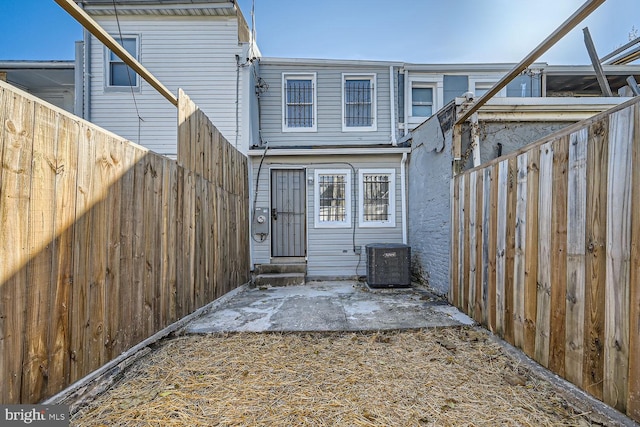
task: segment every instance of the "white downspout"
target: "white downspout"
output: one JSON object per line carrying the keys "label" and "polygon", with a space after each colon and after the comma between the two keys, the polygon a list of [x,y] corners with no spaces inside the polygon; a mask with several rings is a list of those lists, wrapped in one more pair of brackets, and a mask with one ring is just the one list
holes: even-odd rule
{"label": "white downspout", "polygon": [[407,135],[409,131],[408,120],[409,114],[408,103],[409,95],[408,97],[409,91],[409,73],[406,68],[404,71],[404,135]]}
{"label": "white downspout", "polygon": [[[90,32],[86,29],[83,30],[84,48],[84,55],[83,84],[82,88],[83,92],[83,103],[82,118],[87,121],[91,121],[91,78],[92,74],[91,51],[91,47],[92,37]],[[79,6],[84,9],[82,2]]]}
{"label": "white downspout", "polygon": [[478,113],[473,113],[470,119],[471,123],[471,141],[473,153],[473,163],[474,167],[481,166],[480,145],[479,128],[478,117]]}
{"label": "white downspout", "polygon": [[396,119],[395,112],[396,104],[395,99],[394,76],[394,67],[390,65],[389,69],[390,87],[390,120],[391,128],[390,126],[391,138],[391,143],[393,146],[397,146],[396,133]]}
{"label": "white downspout", "polygon": [[407,208],[406,185],[406,171],[407,153],[403,153],[400,168],[401,166],[401,200],[402,222],[402,243],[406,245],[408,241],[407,234]]}

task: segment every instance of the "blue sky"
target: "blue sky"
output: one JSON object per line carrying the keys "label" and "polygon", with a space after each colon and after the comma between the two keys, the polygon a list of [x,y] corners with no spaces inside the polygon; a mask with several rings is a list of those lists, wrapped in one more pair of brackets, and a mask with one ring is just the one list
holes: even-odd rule
{"label": "blue sky", "polygon": [[[278,57],[392,60],[423,63],[518,62],[585,2],[581,0],[346,0],[255,0],[257,40],[263,56]],[[52,0],[0,0],[0,59],[20,59],[41,60],[72,59],[74,55],[74,41],[82,38],[80,26]],[[588,25],[600,57],[627,42],[632,28],[640,29],[640,7],[637,0],[608,0],[541,59],[552,64],[590,64],[584,45],[582,28]],[[249,22],[252,0],[237,0],[246,18]]]}

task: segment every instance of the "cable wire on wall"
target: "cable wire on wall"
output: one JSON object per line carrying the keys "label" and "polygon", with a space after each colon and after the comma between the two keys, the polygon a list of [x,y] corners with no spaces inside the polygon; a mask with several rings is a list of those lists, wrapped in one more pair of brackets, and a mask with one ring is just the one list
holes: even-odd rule
{"label": "cable wire on wall", "polygon": [[[134,87],[131,73],[133,72],[130,67],[126,65],[127,76],[129,81],[129,85],[133,102],[138,120],[138,138],[137,143],[140,144],[141,142],[141,124],[144,120],[140,115],[135,96]],[[113,5],[114,13],[118,29],[118,33],[120,38],[120,44],[124,43],[123,42],[123,37],[120,24],[119,17],[115,0],[113,0]]]}

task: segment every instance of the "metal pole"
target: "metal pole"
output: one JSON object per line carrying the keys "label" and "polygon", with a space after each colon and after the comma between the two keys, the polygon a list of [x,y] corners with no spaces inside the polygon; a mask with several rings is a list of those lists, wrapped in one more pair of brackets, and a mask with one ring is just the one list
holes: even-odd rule
{"label": "metal pole", "polygon": [[613,96],[612,92],[606,77],[603,70],[602,66],[598,58],[596,49],[590,34],[588,27],[583,28],[584,38],[584,42],[593,65],[597,80],[600,86],[602,92],[604,96],[609,97]]}

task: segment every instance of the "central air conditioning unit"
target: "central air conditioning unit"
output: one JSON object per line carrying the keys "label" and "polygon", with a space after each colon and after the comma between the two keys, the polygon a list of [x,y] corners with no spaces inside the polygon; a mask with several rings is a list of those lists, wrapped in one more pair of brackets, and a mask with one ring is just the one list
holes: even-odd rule
{"label": "central air conditioning unit", "polygon": [[367,265],[367,284],[372,288],[390,288],[409,287],[411,284],[410,269],[410,263],[411,255],[409,246],[402,244],[389,244],[378,243],[366,245]]}

